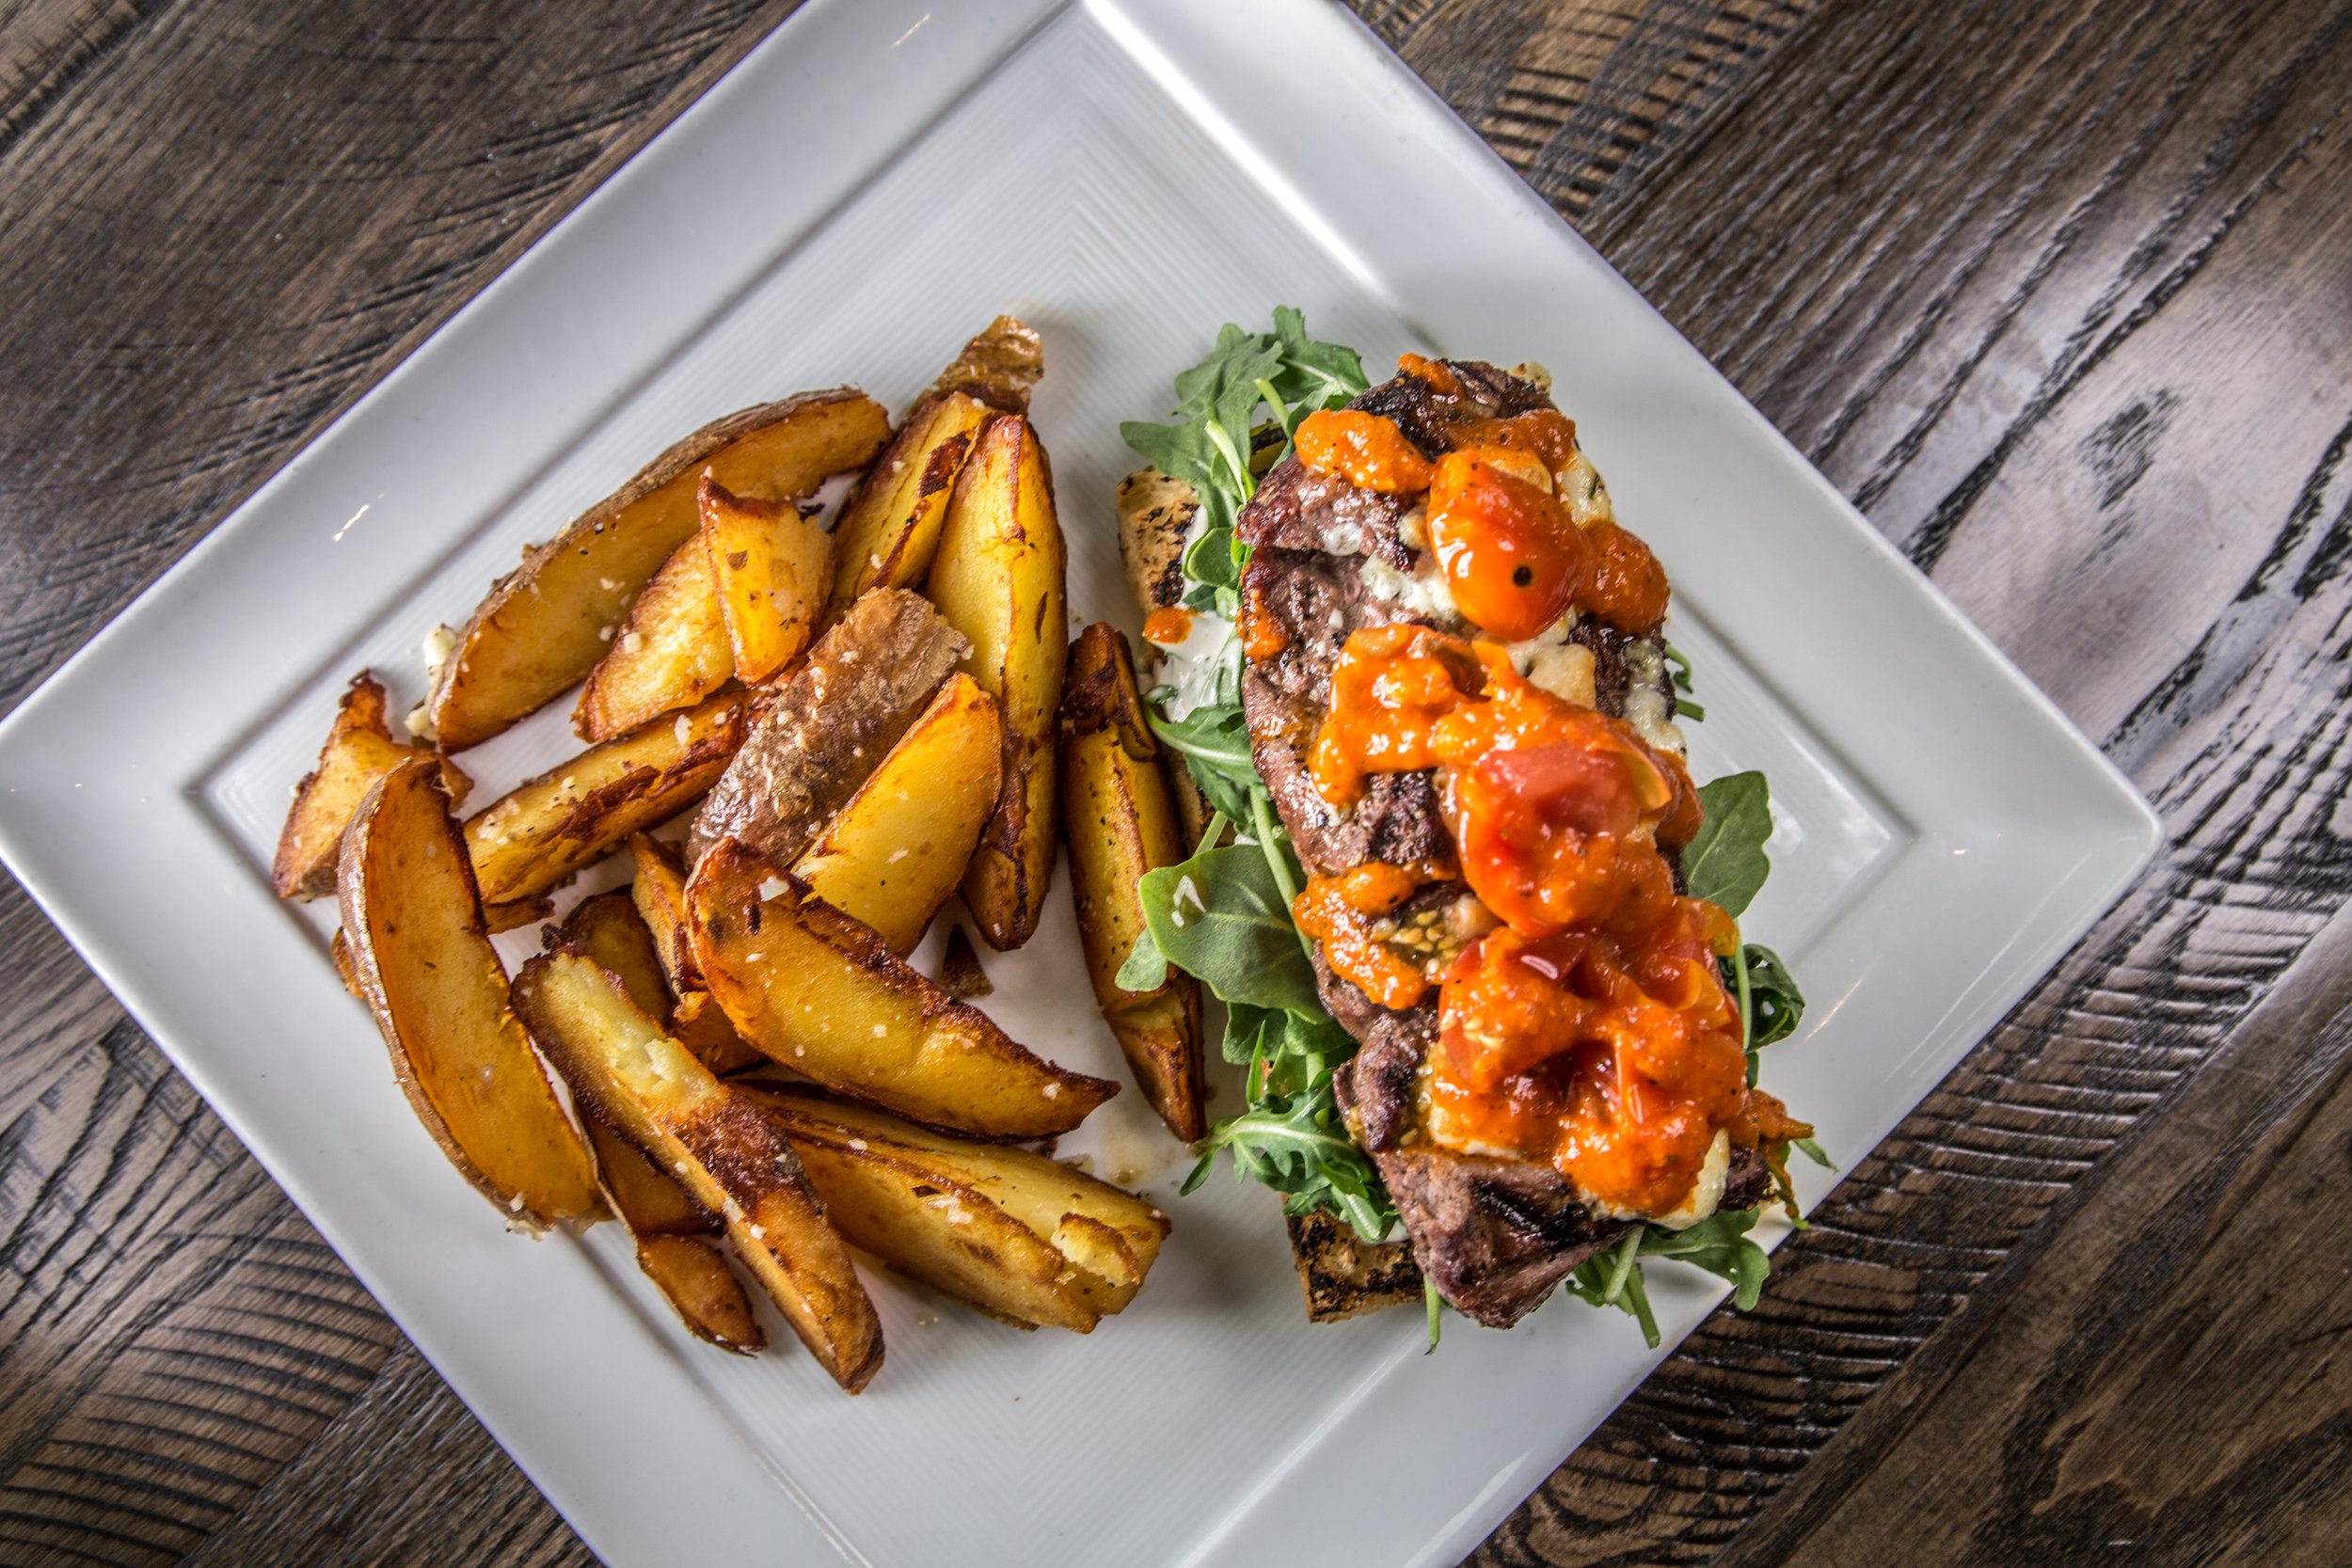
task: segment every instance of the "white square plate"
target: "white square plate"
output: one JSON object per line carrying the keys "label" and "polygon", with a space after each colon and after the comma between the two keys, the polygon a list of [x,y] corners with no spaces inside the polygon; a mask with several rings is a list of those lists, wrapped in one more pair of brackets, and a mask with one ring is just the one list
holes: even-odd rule
{"label": "white square plate", "polygon": [[[1529,1492],[1655,1363],[1628,1320],[1559,1303],[1508,1334],[1459,1325],[1425,1358],[1418,1312],[1307,1326],[1271,1201],[1223,1180],[1179,1202],[1183,1158],[1126,1094],[1066,1148],[1142,1183],[1178,1220],[1149,1291],[1092,1337],[1018,1333],[881,1283],[889,1364],[865,1397],[843,1399],[771,1322],[777,1350],[747,1364],[691,1342],[631,1267],[611,1226],[576,1240],[517,1241],[442,1163],[389,1079],[383,1049],[324,960],[331,911],[281,907],[266,886],[278,821],[351,672],[374,665],[404,705],[421,695],[422,634],[464,615],[494,574],[677,434],[726,409],[802,388],[853,381],[899,406],[981,322],[1009,309],[1042,329],[1049,363],[1034,413],[1055,460],[1077,612],[1133,625],[1109,519],[1122,419],[1164,416],[1171,379],[1228,319],[1261,324],[1279,301],[1379,369],[1403,349],[1547,363],[1627,519],[1666,561],[1709,718],[1692,729],[1698,776],[1760,765],[1777,789],[1776,874],[1749,924],[1790,958],[1815,1003],[1804,1036],[1771,1052],[1767,1078],[1849,1163],[1881,1137],[2082,931],[2146,860],[2157,825],[2125,784],[1738,395],[1351,17],[1316,0],[1028,0],[925,9],[926,0],[815,0],[270,483],[0,727],[0,852],[93,965],[592,1545],[615,1565],[843,1557],[867,1563],[1453,1562]],[[1030,951],[993,962],[994,1016],[1049,1057],[1123,1077],[1087,996],[1064,900]],[[553,711],[466,760],[489,791],[564,754],[569,737]],[[1671,1345],[1719,1299],[1714,1281],[1661,1267],[1654,1291]]]}

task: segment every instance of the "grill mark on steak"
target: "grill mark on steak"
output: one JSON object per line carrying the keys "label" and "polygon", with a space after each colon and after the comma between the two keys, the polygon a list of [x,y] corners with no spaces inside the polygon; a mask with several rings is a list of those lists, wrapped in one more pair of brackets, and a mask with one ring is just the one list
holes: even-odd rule
{"label": "grill mark on steak", "polygon": [[[1401,864],[1454,856],[1429,772],[1376,775],[1359,803],[1342,813],[1324,800],[1308,771],[1311,745],[1328,708],[1330,672],[1348,635],[1362,626],[1432,621],[1369,593],[1358,554],[1327,552],[1326,542],[1353,543],[1403,572],[1415,558],[1398,530],[1411,504],[1306,468],[1290,455],[1269,472],[1237,521],[1237,534],[1254,548],[1242,585],[1287,637],[1280,654],[1249,661],[1241,687],[1254,760],[1307,871],[1327,877],[1373,860]],[[1438,1032],[1434,1003],[1398,1012],[1382,1007],[1329,970],[1318,951],[1315,962],[1324,1005],[1360,1044],[1335,1084],[1342,1110],[1378,1168],[1402,1216],[1419,1266],[1455,1307],[1488,1326],[1509,1326],[1546,1299],[1561,1278],[1632,1227],[1597,1216],[1550,1164],[1456,1153],[1414,1136],[1416,1082]],[[1431,459],[1448,449],[1446,427],[1455,420],[1499,418],[1550,405],[1539,388],[1486,364],[1448,361],[1464,391],[1449,398],[1416,377],[1398,376],[1349,405],[1391,419]],[[1630,683],[1625,634],[1585,616],[1571,635],[1594,654],[1597,705],[1622,718]],[[1771,1179],[1756,1150],[1735,1151],[1724,1205],[1740,1209],[1762,1200]],[[1446,901],[1465,890],[1454,882],[1425,891],[1430,901]]]}

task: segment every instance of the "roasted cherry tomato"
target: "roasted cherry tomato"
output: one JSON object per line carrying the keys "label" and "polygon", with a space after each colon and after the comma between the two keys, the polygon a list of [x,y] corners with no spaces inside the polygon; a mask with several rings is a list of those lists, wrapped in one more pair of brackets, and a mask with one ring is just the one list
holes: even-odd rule
{"label": "roasted cherry tomato", "polygon": [[1428,535],[1460,613],[1497,639],[1515,642],[1533,637],[1559,620],[1590,573],[1589,549],[1579,531],[1549,492],[1474,453],[1454,452],[1440,459],[1431,484],[1427,515]]}

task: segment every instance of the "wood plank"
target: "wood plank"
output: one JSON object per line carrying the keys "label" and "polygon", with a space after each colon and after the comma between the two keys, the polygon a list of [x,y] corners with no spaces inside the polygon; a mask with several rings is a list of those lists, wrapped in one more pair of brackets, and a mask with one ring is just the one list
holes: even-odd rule
{"label": "wood plank", "polygon": [[[2098,25],[2069,25],[2049,8],[1986,4],[1899,11],[1882,25],[1821,27],[1764,69],[1735,114],[1666,181],[1595,214],[1591,229],[1615,261],[1852,492],[2153,794],[2173,841],[2137,891],[1856,1173],[1789,1249],[1759,1313],[1714,1319],[1504,1529],[1479,1560],[1572,1563],[1705,1559],[1758,1512],[1883,1384],[2009,1262],[2057,1243],[2053,1209],[2117,1145],[2161,1116],[2344,900],[2347,868],[2334,822],[2344,798],[2346,448],[2352,348],[2339,294],[2352,254],[2339,202],[2352,70],[2343,6],[2100,8]],[[1834,160],[1822,145],[1859,111],[1884,157]],[[1909,1499],[1890,1484],[1875,1501],[1891,1520]],[[2278,396],[2280,358],[2310,394]]]}
{"label": "wood plank", "polygon": [[1724,1561],[1732,1564],[2070,1562],[2118,1554],[2151,1563],[2338,1563],[2352,1534],[2352,1490],[2341,1482],[2352,1448],[2352,1357],[2342,1353],[2352,1312],[2342,1285],[2352,1183],[2352,911],[2334,920],[2166,1114],[2064,1201],[2056,1234],[1905,1367]]}
{"label": "wood plank", "polygon": [[[1715,1320],[1480,1556],[1486,1562],[1697,1560],[1732,1537],[1873,1396],[1953,1313],[1993,1313],[2078,1229],[2069,1196],[2108,1153],[2216,1080],[2206,1064],[2342,901],[2347,424],[2343,336],[2344,4],[1945,5],[1360,0],[1362,14],[1719,362],[2157,794],[2177,841],[2141,889],[1839,1193],[1754,1317]],[[0,15],[0,280],[15,302],[1,334],[0,425],[0,707],[22,693],[667,116],[783,6],[531,5],[237,8],[36,1]],[[2,1556],[148,1563],[213,1529],[204,1561],[581,1561],[586,1556],[420,1362],[393,1348],[355,1401],[323,1307],[279,1329],[252,1292],[306,1230],[140,1039],[12,889],[0,895],[0,942],[28,934],[37,957],[0,994],[0,1429]],[[2065,1397],[2096,1415],[2065,1494],[2090,1520],[2133,1452],[2124,1391],[2155,1364],[2137,1340]],[[176,1137],[221,1163],[204,1185],[248,1240],[184,1245],[122,1195]],[[227,1332],[237,1403],[159,1416],[155,1378]],[[1954,1439],[1953,1393],[1931,1390],[1915,1437],[1857,1422],[1826,1461],[1866,1441],[1899,1442],[1887,1476]],[[1821,1547],[1880,1542],[1904,1494],[1873,1474]],[[2248,1156],[2239,1212],[2258,1212],[2302,1153]],[[151,1433],[113,1459],[92,1431],[120,1398]],[[2290,1486],[2274,1518],[2334,1528]],[[444,1533],[431,1525],[439,1488],[464,1490]],[[270,1434],[230,1454],[235,1416]],[[307,1377],[291,1412],[260,1398]]]}
{"label": "wood plank", "polygon": [[[467,4],[79,7],[44,0],[0,14],[0,282],[12,301],[0,325],[0,708],[9,705],[781,19],[789,0],[670,6],[538,0],[487,13]],[[11,883],[1,889],[0,1140],[0,1560],[144,1564],[174,1560],[233,1518],[248,1524],[216,1560],[418,1560],[421,1534],[480,1564],[588,1560],[561,1521],[414,1354],[379,1380],[398,1333]],[[311,1467],[255,1503],[298,1456]]]}

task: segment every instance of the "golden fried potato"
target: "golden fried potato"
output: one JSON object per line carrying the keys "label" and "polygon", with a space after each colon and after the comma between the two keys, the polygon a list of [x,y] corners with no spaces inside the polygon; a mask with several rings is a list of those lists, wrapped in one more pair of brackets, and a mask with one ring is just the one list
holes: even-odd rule
{"label": "golden fried potato", "polygon": [[740,498],[706,475],[697,496],[702,537],[716,579],[717,600],[730,642],[735,675],[747,684],[762,683],[790,665],[811,642],[817,620],[826,608],[831,583],[832,538],[815,516],[804,515],[794,502]]}
{"label": "golden fried potato", "polygon": [[702,1207],[669,1172],[658,1166],[636,1145],[595,1115],[583,1115],[582,1121],[596,1160],[602,1186],[613,1212],[635,1236],[717,1234],[722,1227],[716,1215]]}
{"label": "golden fried potato", "polygon": [[546,1225],[593,1216],[601,1208],[589,1152],[508,1004],[505,973],[485,934],[466,845],[450,813],[437,758],[419,757],[401,764],[368,791],[342,840],[338,882],[350,981],[373,1012],[390,1053],[394,1073],[423,1124],[458,1169],[506,1215]]}
{"label": "golden fried potato", "polygon": [[681,993],[670,1016],[669,1032],[713,1073],[723,1076],[769,1062],[766,1055],[743,1040],[714,998],[707,991],[696,990]]}
{"label": "golden fried potato", "polygon": [[828,477],[866,465],[889,436],[886,411],[860,391],[842,388],[760,405],[712,422],[659,456],[614,494],[587,510],[552,541],[526,549],[521,567],[498,582],[460,633],[428,703],[439,744],[459,751],[492,737],[581,680],[600,661],[642,588],[699,527],[695,496],[705,471],[736,493],[771,500],[809,495]]}
{"label": "golden fried potato", "polygon": [[855,1393],[875,1374],[884,1354],[880,1323],[839,1236],[832,1228],[792,1150],[750,1103],[713,1076],[631,1003],[618,981],[587,957],[560,949],[527,962],[514,983],[515,1006],[582,1105],[671,1170],[705,1209],[721,1214],[734,1246],[811,1352],[844,1388]]}
{"label": "golden fried potato", "polygon": [[1190,1143],[1206,1136],[1200,990],[1194,977],[1171,969],[1164,985],[1140,994],[1120,989],[1115,977],[1145,927],[1137,883],[1146,872],[1184,860],[1188,852],[1163,772],[1159,744],[1147,725],[1123,636],[1101,623],[1087,627],[1073,647],[1061,714],[1060,763],[1064,821],[1077,919],[1093,990],[1144,1094],[1178,1139]]}
{"label": "golden fried potato", "polygon": [[669,1300],[689,1330],[707,1341],[735,1354],[751,1354],[764,1346],[766,1339],[740,1285],[709,1238],[721,1231],[719,1219],[700,1207],[676,1180],[614,1131],[591,1115],[585,1121],[606,1202],[632,1239],[639,1266]]}
{"label": "golden fried potato", "polygon": [[979,834],[997,800],[1002,734],[996,703],[966,674],[952,676],[793,869],[818,897],[878,931],[895,953],[904,956],[919,942],[939,909],[955,891]]}
{"label": "golden fried potato", "polygon": [[872,587],[919,587],[930,566],[953,487],[992,412],[974,398],[956,392],[918,404],[870,469],[834,531],[838,545],[831,596],[832,613],[838,615]]}
{"label": "golden fried potato", "polygon": [[[364,671],[350,681],[315,769],[301,780],[278,843],[272,880],[279,897],[309,899],[334,892],[340,840],[361,799],[375,781],[412,757],[434,755],[432,750],[395,741],[386,721],[386,689]],[[442,762],[442,777],[453,801],[461,801],[470,783],[453,763]]]}
{"label": "golden fried potato", "polygon": [[773,692],[734,762],[727,768],[693,821],[683,863],[691,869],[712,843],[730,836],[750,845],[780,864],[793,864],[924,709],[967,646],[924,598],[898,590],[879,589],[864,596],[826,632],[798,669]]}
{"label": "golden fried potato", "polygon": [[673,851],[643,832],[631,834],[628,844],[635,870],[629,891],[631,900],[652,939],[673,994],[680,996],[700,987],[685,931],[684,878]]}
{"label": "golden fried potato", "polygon": [[990,424],[959,481],[947,511],[927,591],[946,620],[973,644],[962,665],[1001,705],[1006,744],[999,801],[967,871],[961,889],[984,937],[999,950],[1019,947],[1032,935],[1050,879],[1056,846],[1054,729],[1061,695],[1067,639],[1064,543],[1057,521],[1047,459],[1025,418],[1008,415]]}
{"label": "golden fried potato", "polygon": [[873,930],[814,897],[804,884],[734,840],[723,840],[706,855],[688,885],[689,932],[704,980],[742,1037],[776,1061],[812,1079],[925,1122],[986,1137],[1035,1139],[1069,1131],[1116,1090],[1117,1085],[1055,1067],[1012,1040],[977,1009],[954,1000],[896,956]]}
{"label": "golden fried potato", "polygon": [[494,934],[514,929],[550,918],[552,914],[552,899],[543,895],[485,905],[483,912],[486,930]]}
{"label": "golden fried potato", "polygon": [[1169,1227],[1167,1216],[1143,1200],[1037,1153],[948,1137],[869,1108],[843,1103],[809,1090],[761,1085],[744,1091],[794,1147],[844,1238],[897,1270],[1009,1322],[1089,1332],[1102,1316],[1121,1311],[1138,1291]]}
{"label": "golden fried potato", "polygon": [[699,532],[680,544],[639,594],[616,638],[590,673],[574,711],[574,732],[588,740],[611,739],[667,712],[690,706],[721,689],[733,674],[733,658],[718,597],[717,578]]}
{"label": "golden fried potato", "polygon": [[671,991],[654,939],[626,892],[613,891],[589,896],[575,907],[561,927],[563,938],[619,978],[635,1005],[654,1018],[667,1017],[672,1004]]}
{"label": "golden fried potato", "polygon": [[966,344],[956,360],[944,371],[923,401],[929,402],[958,392],[1001,412],[1026,415],[1032,390],[1043,372],[1041,344],[1038,333],[1015,317],[1001,314]]}
{"label": "golden fried potato", "polygon": [[739,693],[716,696],[680,714],[660,716],[628,734],[599,745],[523,784],[467,821],[464,831],[485,896],[500,902],[528,898],[555,887],[636,833],[677,815],[709,790],[742,744],[746,731],[745,698]]}
{"label": "golden fried potato", "polygon": [[714,1240],[699,1236],[649,1236],[636,1241],[636,1256],[640,1268],[661,1290],[690,1331],[707,1342],[736,1354],[753,1355],[765,1347],[766,1338],[744,1291]]}
{"label": "golden fried potato", "polygon": [[950,925],[944,942],[936,978],[942,990],[954,998],[966,1001],[993,994],[994,988],[961,924]]}

